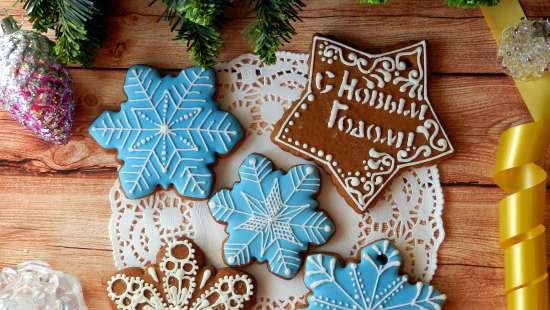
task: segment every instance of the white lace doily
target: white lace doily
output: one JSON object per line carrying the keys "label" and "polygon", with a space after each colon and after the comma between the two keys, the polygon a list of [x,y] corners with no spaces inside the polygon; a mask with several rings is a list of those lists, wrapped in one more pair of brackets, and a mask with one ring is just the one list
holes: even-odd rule
{"label": "white lace doily", "polygon": [[[437,168],[433,166],[403,171],[401,175],[395,178],[392,185],[374,207],[362,215],[355,213],[338,193],[327,175],[323,174],[321,191],[319,197],[320,207],[328,213],[336,224],[337,232],[327,244],[313,251],[333,251],[345,257],[353,256],[361,246],[382,238],[388,238],[394,241],[404,257],[404,271],[417,280],[430,281],[437,267],[437,252],[444,237],[444,233],[441,215],[444,203]],[[223,109],[231,111],[247,130],[247,137],[239,148],[227,158],[221,159],[215,168],[216,178],[215,190],[232,185],[237,179],[238,166],[249,153],[256,152],[266,155],[282,170],[305,161],[279,149],[269,139],[274,124],[293,101],[298,100],[307,81],[307,55],[279,52],[277,65],[264,66],[255,55],[246,54],[217,67],[218,101]],[[224,226],[216,223],[210,215],[205,201],[186,201],[172,190],[166,191],[159,190],[154,195],[138,200],[129,200],[125,196],[117,180],[111,191],[111,206],[113,212],[110,225],[110,233],[116,265],[119,269],[132,266],[141,267],[150,262],[154,262],[156,253],[163,243],[182,235],[190,237],[204,250],[210,263],[217,267],[223,267],[221,252],[223,241],[226,237]],[[254,263],[244,269],[256,277],[258,285],[258,304],[254,309],[294,309],[297,303],[303,303],[303,296],[307,291],[303,283],[303,271],[292,280],[283,280],[270,273],[265,265]]]}

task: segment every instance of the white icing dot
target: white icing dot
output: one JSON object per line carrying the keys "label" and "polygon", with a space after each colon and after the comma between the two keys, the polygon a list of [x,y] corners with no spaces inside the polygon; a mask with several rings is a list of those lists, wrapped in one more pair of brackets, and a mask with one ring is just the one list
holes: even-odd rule
{"label": "white icing dot", "polygon": [[334,167],[338,165],[339,164],[335,161],[333,161],[332,163],[332,167],[333,165]]}
{"label": "white icing dot", "polygon": [[313,153],[314,153],[318,150],[314,147],[313,147],[309,150]]}
{"label": "white icing dot", "polygon": [[216,205],[213,201],[209,201],[208,204],[209,207],[211,208],[215,208],[216,206]]}
{"label": "white icing dot", "polygon": [[315,100],[315,96],[313,94],[309,94],[307,97],[308,100],[311,101]]}
{"label": "white icing dot", "polygon": [[305,170],[305,171],[307,175],[311,175],[314,171],[312,167],[308,166]]}
{"label": "white icing dot", "polygon": [[324,154],[325,153],[321,150],[319,150],[317,154],[318,154],[319,157],[322,157]]}
{"label": "white icing dot", "polygon": [[289,131],[289,128],[285,128],[284,131],[286,133],[290,132]]}
{"label": "white icing dot", "polygon": [[289,276],[291,273],[290,269],[286,268],[284,271],[285,275]]}
{"label": "white icing dot", "polygon": [[359,185],[360,183],[358,178],[352,178],[350,184],[351,182],[351,185],[355,187]]}
{"label": "white icing dot", "polygon": [[302,110],[306,110],[307,109],[307,105],[308,104],[302,103],[300,107],[301,107]]}
{"label": "white icing dot", "polygon": [[332,59],[328,59],[327,63],[328,61],[328,64],[332,64],[333,62],[333,60]]}
{"label": "white icing dot", "polygon": [[324,228],[325,232],[327,232],[327,233],[331,231],[333,229],[329,226],[331,225],[326,225]]}
{"label": "white icing dot", "polygon": [[295,118],[299,118],[300,117],[300,113],[299,112],[295,112],[294,115]]}
{"label": "white icing dot", "polygon": [[289,127],[290,126],[294,125],[294,120],[293,122],[292,120],[288,122]]}
{"label": "white icing dot", "polygon": [[256,159],[255,158],[251,158],[250,160],[249,158],[249,164],[254,165],[256,164]]}
{"label": "white icing dot", "polygon": [[301,146],[305,149],[309,148],[308,147],[308,144],[306,143],[305,143]]}
{"label": "white icing dot", "polygon": [[326,156],[326,160],[331,161],[333,158],[334,157],[330,154],[327,154]]}

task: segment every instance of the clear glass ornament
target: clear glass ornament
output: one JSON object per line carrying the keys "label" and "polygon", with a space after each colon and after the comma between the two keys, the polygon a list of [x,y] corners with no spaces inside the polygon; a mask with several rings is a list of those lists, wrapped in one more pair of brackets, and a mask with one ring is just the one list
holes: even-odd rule
{"label": "clear glass ornament", "polygon": [[0,310],[87,310],[80,283],[77,278],[71,275],[51,269],[49,265],[43,262],[37,261],[30,261],[18,265],[14,268],[4,268],[0,273]]}

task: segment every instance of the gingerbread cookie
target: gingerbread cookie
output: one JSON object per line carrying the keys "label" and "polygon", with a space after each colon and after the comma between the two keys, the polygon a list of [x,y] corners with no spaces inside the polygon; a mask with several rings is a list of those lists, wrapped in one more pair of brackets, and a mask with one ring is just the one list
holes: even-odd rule
{"label": "gingerbread cookie", "polygon": [[248,274],[228,268],[222,269],[217,272],[213,267],[204,267],[205,258],[203,253],[190,239],[182,238],[160,250],[157,258],[158,264],[148,265],[145,269],[137,268],[124,269],[110,278],[107,287],[108,296],[113,310],[129,310],[152,309],[160,310],[179,309],[197,310],[202,309],[249,309],[254,303],[255,286],[253,278]]}
{"label": "gingerbread cookie", "polygon": [[388,309],[399,310],[414,309],[439,310],[447,297],[429,285],[421,282],[410,284],[407,276],[398,274],[401,263],[401,258],[399,252],[389,240],[380,240],[361,249],[359,262],[349,262],[345,267],[341,266],[337,257],[324,254],[311,255],[307,258],[304,282],[311,291],[307,299],[307,304],[302,308],[311,310],[372,309]]}
{"label": "gingerbread cookie", "polygon": [[267,261],[271,272],[283,278],[294,278],[302,264],[301,253],[307,250],[309,244],[322,245],[331,237],[335,230],[333,223],[322,211],[316,211],[318,203],[313,197],[318,193],[320,186],[319,172],[315,166],[308,164],[295,166],[285,174],[281,171],[273,169],[272,161],[260,154],[250,154],[242,163],[239,170],[240,182],[235,183],[232,189],[224,189],[214,195],[209,202],[210,212],[216,220],[227,224],[228,239],[224,242],[223,253],[224,261],[231,266],[242,266],[248,264],[254,259],[261,263]]}
{"label": "gingerbread cookie", "polygon": [[310,57],[309,83],[302,98],[291,107],[277,124],[272,136],[273,141],[284,149],[309,160],[315,160],[330,174],[339,191],[358,212],[363,212],[370,206],[396,173],[405,167],[427,164],[451,154],[453,149],[427,98],[426,45],[423,41],[407,47],[380,54],[365,53],[324,37],[315,36]]}
{"label": "gingerbread cookie", "polygon": [[152,193],[159,184],[165,189],[172,183],[180,194],[190,198],[205,198],[209,196],[213,182],[213,173],[208,166],[216,161],[216,154],[228,154],[243,137],[243,132],[237,120],[229,113],[219,111],[216,104],[213,100],[215,75],[213,70],[194,67],[185,69],[175,77],[170,76],[162,78],[156,70],[145,66],[138,65],[130,68],[126,77],[124,88],[129,100],[121,105],[120,112],[105,111],[92,124],[89,129],[90,134],[102,147],[118,149],[118,158],[125,161],[119,172],[120,181],[128,198],[137,199]]}

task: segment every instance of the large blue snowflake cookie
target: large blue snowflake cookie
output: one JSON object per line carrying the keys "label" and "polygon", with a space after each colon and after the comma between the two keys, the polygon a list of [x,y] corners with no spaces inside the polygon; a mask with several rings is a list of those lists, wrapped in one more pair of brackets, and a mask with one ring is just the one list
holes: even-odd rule
{"label": "large blue snowflake cookie", "polygon": [[224,189],[214,195],[208,203],[212,215],[217,221],[227,223],[228,237],[223,246],[223,256],[226,263],[231,266],[240,266],[248,264],[254,259],[261,263],[267,261],[271,272],[283,278],[294,278],[302,264],[301,254],[308,249],[309,244],[322,245],[331,237],[335,230],[334,223],[322,212],[316,210],[318,204],[314,197],[318,192],[320,187],[319,172],[314,165],[307,164],[294,166],[285,174],[281,171],[273,169],[273,163],[267,158],[258,154],[251,154],[245,158],[239,169],[240,182],[235,183],[232,189]]}
{"label": "large blue snowflake cookie", "polygon": [[430,285],[420,282],[413,284],[409,283],[407,275],[399,275],[399,268],[401,264],[401,258],[399,252],[389,240],[380,240],[361,249],[360,254],[360,259],[358,263],[352,262],[343,267],[339,264],[339,258],[330,255],[320,254],[311,255],[307,258],[305,270],[305,284],[311,291],[307,299],[308,304],[304,309],[314,310],[318,309],[329,310],[355,309],[360,310],[373,309],[382,310],[386,309],[401,310],[410,310],[414,309],[431,310],[441,309],[446,297]]}
{"label": "large blue snowflake cookie", "polygon": [[213,173],[208,166],[216,161],[216,154],[228,154],[243,137],[243,131],[237,120],[230,113],[219,111],[213,97],[215,90],[215,71],[196,67],[184,69],[176,76],[161,77],[154,68],[138,65],[130,68],[125,79],[124,88],[128,100],[122,104],[120,112],[104,111],[92,124],[89,129],[91,135],[103,148],[117,148],[118,158],[125,161],[118,174],[127,197],[137,199],[152,193],[159,184],[165,189],[173,183],[179,193],[190,198],[205,198],[209,196],[213,182]]}

